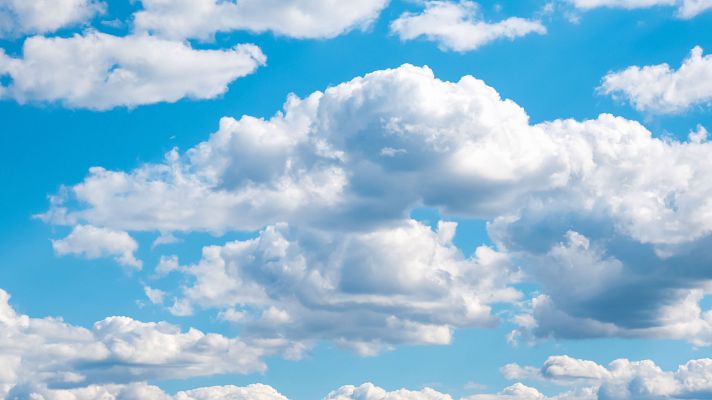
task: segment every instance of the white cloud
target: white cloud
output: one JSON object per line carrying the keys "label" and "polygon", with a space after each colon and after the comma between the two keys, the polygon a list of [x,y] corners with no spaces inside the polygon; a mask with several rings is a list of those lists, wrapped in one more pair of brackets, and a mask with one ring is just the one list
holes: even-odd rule
{"label": "white cloud", "polygon": [[590,9],[603,7],[632,9],[639,8],[645,8],[657,6],[671,6],[676,4],[679,0],[569,0],[575,7],[583,9]]}
{"label": "white cloud", "polygon": [[684,0],[680,6],[678,10],[678,16],[687,19],[692,18],[708,10],[712,9],[712,0]]}
{"label": "white cloud", "polygon": [[169,395],[158,387],[147,384],[143,382],[127,384],[95,384],[80,388],[64,389],[51,389],[41,385],[37,385],[25,388],[22,394],[34,400],[111,400],[134,399],[169,400],[213,400],[217,399],[224,400],[287,400],[287,398],[268,385],[254,384],[243,387],[238,387],[230,385],[224,386],[215,386],[198,388],[185,391],[180,391],[174,396]]}
{"label": "white cloud", "polygon": [[147,297],[152,304],[163,304],[166,293],[159,289],[144,285],[144,292]]}
{"label": "white cloud", "polygon": [[684,19],[688,19],[693,18],[702,13],[712,8],[712,0],[567,0],[579,9],[586,10],[603,7],[612,8],[633,9],[637,9],[661,6],[677,6],[677,17]]}
{"label": "white cloud", "polygon": [[70,254],[82,256],[88,259],[95,259],[105,257],[113,257],[119,264],[137,269],[141,269],[142,265],[141,261],[136,259],[134,254],[138,248],[138,244],[127,232],[114,230],[106,228],[101,228],[89,225],[76,225],[68,236],[63,239],[56,240],[52,240],[52,245],[56,254],[61,256]]}
{"label": "white cloud", "polygon": [[[407,250],[409,239],[446,256],[447,265],[456,266],[464,256],[450,250],[451,243],[434,238],[440,234],[405,219],[414,207],[432,207],[446,217],[485,218],[498,255],[519,264],[530,279],[542,285],[544,296],[533,299],[516,319],[528,337],[667,337],[690,340],[700,345],[712,343],[711,316],[698,305],[707,293],[712,257],[706,250],[712,241],[712,145],[698,132],[686,142],[655,138],[641,123],[605,114],[589,121],[557,120],[531,125],[524,110],[472,76],[451,83],[437,80],[429,69],[405,65],[400,68],[375,72],[300,99],[292,95],[282,111],[268,120],[245,116],[240,119],[222,118],[219,131],[185,153],[169,152],[164,163],[147,164],[126,172],[92,168],[87,179],[55,197],[44,219],[53,224],[93,224],[119,230],[167,232],[182,231],[264,231],[256,241],[238,242],[207,249],[202,262],[190,269],[197,283],[174,303],[174,311],[183,315],[207,306],[227,310],[243,301],[232,293],[254,293],[247,302],[266,301],[258,306],[263,311],[272,306],[293,316],[311,313],[349,288],[332,286],[325,299],[285,296],[294,286],[292,279],[315,272],[348,270],[345,255],[374,253],[374,265],[383,265],[381,286],[355,278],[350,290],[365,289],[376,295],[359,302],[373,311],[376,300],[392,305],[397,289],[419,287],[419,279],[430,279],[440,267],[424,263],[423,252]],[[406,342],[447,342],[448,334],[430,335],[472,320],[446,296],[436,296],[410,304],[450,305],[450,312],[438,313],[407,307],[410,326],[400,338],[394,332],[343,325],[343,332],[308,329],[308,318],[288,336],[303,339],[321,332],[369,352],[379,339],[384,345]],[[293,270],[265,271],[241,259],[250,253],[271,261],[265,252],[271,246],[288,250],[277,257]],[[475,291],[479,303],[508,284],[500,277],[497,285]],[[403,244],[373,239],[390,235],[393,229],[403,231]],[[386,246],[403,249],[399,260],[379,256]],[[402,267],[421,264],[412,280],[403,282]],[[223,278],[200,289],[210,278],[198,276],[203,269]],[[288,332],[272,320],[266,331]],[[237,318],[256,329],[255,319]],[[470,284],[467,279],[453,281],[454,286]],[[437,320],[439,314],[460,322]],[[333,276],[326,276],[326,283],[340,282]],[[482,267],[477,255],[470,264]],[[400,150],[384,157],[387,148]]]}
{"label": "white cloud", "polygon": [[323,0],[249,0],[230,1],[208,0],[141,0],[144,9],[134,14],[135,31],[148,32],[164,37],[173,39],[196,38],[206,40],[212,38],[215,33],[242,30],[257,32],[271,31],[276,34],[299,38],[331,38],[356,28],[365,28],[375,19],[387,4],[388,0],[335,1]]}
{"label": "white cloud", "polygon": [[0,0],[0,36],[16,36],[24,34],[45,33],[53,32],[61,28],[77,25],[87,22],[94,16],[103,12],[105,8],[104,2],[95,0]]}
{"label": "white cloud", "polygon": [[174,255],[168,256],[162,255],[159,260],[159,262],[155,269],[156,276],[164,276],[170,273],[178,270],[180,266],[178,257]]}
{"label": "white cloud", "polygon": [[668,64],[663,64],[641,67],[635,66],[629,67],[622,71],[610,73],[603,78],[603,82],[599,89],[602,93],[622,97],[629,101],[637,110],[655,113],[676,113],[684,111],[695,105],[705,104],[712,101],[712,55],[703,56],[703,50],[696,46],[678,70],[672,70]]}
{"label": "white cloud", "polygon": [[[488,304],[516,300],[519,293],[505,286],[517,277],[505,257],[486,247],[479,248],[472,259],[466,259],[451,242],[455,224],[441,222],[437,232],[412,220],[391,228],[365,233],[345,233],[336,238],[327,233],[294,229],[284,225],[269,226],[255,239],[204,248],[202,261],[185,269],[196,281],[184,290],[184,298],[176,302],[176,312],[180,314],[194,306],[223,308],[223,319],[233,319],[245,326],[244,335],[259,337],[285,337],[297,341],[328,339],[362,353],[371,354],[386,346],[403,343],[445,344],[450,342],[452,327],[489,326],[495,322]],[[235,311],[236,306],[245,307],[242,311]]]}
{"label": "white cloud", "polygon": [[4,75],[10,78],[10,83],[2,88],[0,96],[13,99],[21,103],[32,102],[58,102],[68,107],[104,110],[121,106],[130,107],[161,102],[175,102],[183,98],[208,99],[216,97],[226,92],[230,83],[239,78],[251,73],[258,67],[264,64],[266,59],[258,47],[245,44],[226,50],[195,50],[186,43],[166,40],[146,35],[114,36],[94,31],[89,31],[66,38],[58,37],[50,38],[39,36],[28,38],[23,45],[23,55],[19,58],[9,57],[0,49],[0,76]]}
{"label": "white cloud", "polygon": [[546,28],[538,21],[514,17],[495,23],[484,22],[479,15],[479,7],[477,3],[470,1],[462,0],[458,2],[431,0],[426,2],[424,11],[419,14],[405,13],[391,23],[391,30],[403,40],[412,40],[422,36],[431,41],[437,42],[442,49],[462,52],[474,50],[497,39],[513,39],[533,33],[546,34]]}
{"label": "white cloud", "polygon": [[430,388],[426,388],[419,391],[413,391],[405,389],[400,389],[395,391],[389,392],[371,383],[366,383],[357,387],[352,385],[344,386],[328,394],[323,400],[452,400],[452,397],[446,394],[440,393]]}
{"label": "white cloud", "polygon": [[[96,323],[89,329],[70,325],[57,318],[34,318],[18,314],[8,303],[9,295],[0,289],[0,346],[3,350],[0,365],[0,398],[29,398],[27,392],[43,386],[52,387],[80,388],[101,383],[128,383],[153,379],[177,379],[206,375],[233,373],[249,373],[262,371],[266,368],[260,357],[280,351],[279,342],[245,342],[238,338],[229,338],[216,334],[207,334],[193,328],[183,332],[178,327],[165,322],[153,323],[140,322],[127,317],[110,317]],[[88,394],[76,398],[93,398]],[[95,389],[89,388],[84,391],[90,393]]]}
{"label": "white cloud", "polygon": [[[578,389],[552,398],[559,399],[623,400],[656,399],[707,398],[712,392],[712,359],[703,359],[691,360],[680,366],[674,371],[664,371],[650,360],[634,361],[619,359],[612,362],[606,367],[591,361],[572,358],[567,356],[551,356],[537,373],[525,378],[542,380],[565,386],[583,386]],[[471,399],[481,400],[490,399],[507,399],[507,396],[475,396]],[[541,397],[520,397],[518,398],[550,399],[542,394]],[[537,371],[534,367],[519,367],[519,369]]]}

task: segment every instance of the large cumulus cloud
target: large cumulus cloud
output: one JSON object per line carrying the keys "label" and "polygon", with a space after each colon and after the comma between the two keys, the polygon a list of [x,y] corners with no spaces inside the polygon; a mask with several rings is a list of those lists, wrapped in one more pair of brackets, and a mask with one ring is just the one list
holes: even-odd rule
{"label": "large cumulus cloud", "polygon": [[[472,285],[458,268],[478,275],[488,270],[477,256],[468,264],[445,243],[434,238],[440,234],[409,221],[408,215],[415,207],[434,207],[445,217],[489,219],[489,233],[496,246],[493,250],[522,268],[528,279],[541,285],[544,294],[530,300],[514,320],[520,327],[516,334],[532,337],[636,336],[685,338],[701,345],[710,343],[710,317],[698,304],[708,291],[710,256],[706,253],[712,228],[710,145],[698,130],[688,142],[656,138],[639,122],[604,114],[587,122],[568,119],[531,124],[525,111],[481,81],[467,75],[457,82],[440,81],[428,68],[407,66],[375,72],[303,98],[289,97],[283,111],[266,120],[248,116],[222,119],[218,132],[186,152],[171,151],[164,162],[144,165],[132,171],[110,171],[96,166],[84,181],[57,195],[43,218],[52,224],[86,224],[130,232],[261,231],[260,239],[208,249],[202,263],[182,270],[198,278],[174,306],[174,311],[187,314],[192,306],[222,306],[197,293],[208,260],[225,264],[223,288],[242,287],[279,299],[272,316],[289,315],[291,307],[307,307],[311,313],[326,305],[325,299],[284,298],[293,291],[288,280],[327,270],[336,272],[323,281],[328,294],[368,294],[369,307],[396,304],[406,286],[412,290],[425,281],[435,293],[445,286],[461,298],[476,298],[480,304],[504,299],[496,294],[516,279],[517,269],[499,267],[495,286]],[[439,262],[422,262],[424,252],[401,250],[401,244],[387,241],[394,229],[409,233],[411,242],[431,243],[432,254],[449,254]],[[417,322],[431,324],[444,317],[437,307],[455,302],[441,295],[434,308],[419,308]],[[375,267],[342,283],[337,276],[372,262]],[[403,257],[382,257],[371,243],[377,243]],[[365,325],[362,334],[349,333],[348,338],[379,337]],[[243,260],[245,252],[263,261],[258,269]],[[455,308],[462,321],[470,321],[467,307]],[[320,337],[322,330],[311,328],[296,334]],[[417,279],[403,281],[399,271],[417,273]],[[263,271],[273,259],[279,271]],[[449,275],[442,287],[433,276]],[[400,328],[406,343],[412,330]],[[396,310],[412,316],[413,306]],[[383,335],[384,342],[398,342]]]}

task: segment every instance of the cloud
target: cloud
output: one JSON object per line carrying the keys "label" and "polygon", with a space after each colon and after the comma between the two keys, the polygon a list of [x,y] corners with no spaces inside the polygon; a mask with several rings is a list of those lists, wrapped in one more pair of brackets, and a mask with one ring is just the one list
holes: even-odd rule
{"label": "cloud", "polygon": [[111,400],[134,399],[169,400],[205,400],[209,399],[236,400],[288,400],[272,387],[261,384],[254,384],[243,387],[238,387],[230,385],[205,387],[184,391],[180,391],[173,396],[166,393],[158,387],[142,382],[137,383],[92,385],[80,388],[64,389],[48,388],[42,385],[22,388],[22,392],[13,394],[23,395],[34,400],[93,400],[100,399]]}
{"label": "cloud", "polygon": [[227,50],[195,50],[186,43],[166,40],[145,35],[114,36],[94,31],[89,31],[66,38],[34,36],[24,41],[22,58],[9,57],[0,49],[0,76],[7,76],[11,82],[0,89],[0,96],[13,99],[21,103],[34,102],[58,102],[67,107],[103,110],[121,106],[130,107],[161,102],[175,102],[183,98],[200,99],[212,99],[226,92],[231,82],[252,72],[267,61],[260,49],[253,45],[243,44]]}
{"label": "cloud", "polygon": [[[564,386],[578,386],[584,384],[579,389],[553,398],[590,399],[611,400],[706,398],[712,393],[712,359],[703,359],[691,360],[681,365],[674,371],[664,371],[651,360],[633,361],[625,359],[616,359],[605,367],[591,361],[577,359],[566,356],[553,356],[548,358],[541,370],[524,378],[535,379]],[[506,398],[508,397],[482,397],[474,396],[477,400]],[[534,368],[516,366],[521,369],[538,371]],[[533,398],[550,399],[542,396]],[[578,390],[579,395],[575,395]]]}
{"label": "cloud", "polygon": [[630,102],[637,110],[642,111],[661,114],[682,112],[694,106],[709,103],[712,99],[712,55],[703,56],[703,49],[696,46],[678,70],[672,70],[668,64],[663,64],[641,67],[635,66],[629,67],[622,71],[610,73],[603,78],[603,82],[598,90],[604,94],[622,97]]}
{"label": "cloud", "polygon": [[495,323],[489,304],[516,300],[519,294],[506,286],[516,278],[516,272],[503,256],[486,247],[480,247],[473,258],[467,260],[451,242],[456,224],[440,222],[437,232],[412,220],[391,228],[365,233],[345,233],[336,238],[324,233],[294,229],[282,224],[268,227],[255,239],[204,248],[202,261],[185,269],[195,282],[184,289],[184,298],[177,300],[179,314],[186,307],[218,307],[228,316],[239,314],[237,321],[246,327],[242,334],[252,337],[284,337],[296,341],[327,339],[365,354],[373,354],[382,347],[403,343],[445,344],[450,342],[452,327],[489,326]]}
{"label": "cloud", "polygon": [[136,32],[148,32],[162,37],[179,40],[187,38],[211,39],[215,33],[242,30],[257,32],[271,31],[275,34],[298,38],[332,38],[356,28],[366,28],[388,4],[388,0],[368,0],[349,2],[337,2],[325,0],[250,0],[230,1],[208,0],[140,0],[144,8],[134,14],[134,23]]}
{"label": "cloud", "polygon": [[610,8],[637,9],[659,6],[677,6],[677,17],[684,19],[690,19],[712,8],[712,0],[567,0],[576,7],[583,10],[605,7]]}
{"label": "cloud", "polygon": [[96,0],[0,0],[0,37],[15,36],[26,34],[40,34],[53,32],[62,28],[79,25],[89,21],[93,17],[104,12],[106,6],[104,2]]}
{"label": "cloud", "polygon": [[[178,379],[205,375],[260,372],[266,368],[260,357],[280,351],[280,344],[275,342],[245,342],[238,338],[229,338],[221,335],[205,333],[192,328],[184,332],[178,327],[165,322],[140,322],[127,317],[109,317],[96,323],[89,329],[68,324],[57,318],[35,318],[18,314],[8,303],[9,295],[0,289],[0,345],[2,351],[0,366],[0,398],[30,398],[22,394],[44,386],[48,387],[74,389],[99,384],[124,384],[155,379]],[[92,398],[88,394],[77,398]]]}
{"label": "cloud", "polygon": [[678,15],[680,18],[687,19],[693,18],[698,15],[708,10],[712,9],[712,0],[684,0],[680,6],[678,10]]}
{"label": "cloud", "polygon": [[343,386],[327,395],[323,400],[452,400],[451,396],[440,393],[430,388],[426,388],[420,391],[413,391],[405,389],[400,389],[395,391],[389,392],[371,383],[365,383],[357,387],[352,385]]}
{"label": "cloud", "polygon": [[[96,166],[83,181],[54,197],[44,219],[55,225],[91,224],[130,232],[253,231],[257,239],[206,248],[202,261],[189,269],[196,282],[173,306],[174,313],[187,314],[203,308],[219,308],[225,316],[244,315],[230,307],[244,300],[233,293],[252,293],[247,302],[258,302],[260,312],[266,312],[265,329],[295,338],[341,338],[368,353],[374,348],[362,344],[447,343],[446,329],[474,322],[468,307],[456,307],[452,304],[490,304],[487,295],[501,293],[519,273],[507,267],[510,275],[487,275],[498,284],[472,291],[478,302],[457,302],[434,291],[409,303],[438,309],[448,304],[450,312],[430,312],[410,306],[394,308],[407,318],[401,330],[366,329],[369,324],[337,324],[333,330],[309,329],[313,320],[303,319],[289,332],[275,315],[307,316],[329,305],[329,315],[336,315],[330,300],[352,300],[356,294],[370,294],[357,303],[381,319],[394,301],[444,270],[457,278],[448,281],[455,293],[471,284],[466,275],[454,273],[464,261],[472,271],[488,271],[480,253],[471,259],[452,250],[452,244],[439,238],[441,233],[407,219],[414,207],[433,207],[444,218],[485,218],[494,247],[485,251],[521,268],[527,281],[538,284],[543,293],[514,310],[519,336],[534,340],[549,337],[657,337],[685,339],[702,346],[712,343],[711,314],[698,305],[710,291],[712,257],[707,250],[712,242],[712,146],[699,129],[685,142],[656,138],[639,122],[604,114],[593,120],[554,120],[531,125],[525,111],[481,81],[467,75],[456,82],[441,82],[428,68],[407,66],[371,73],[301,99],[291,95],[282,111],[269,118],[222,118],[218,131],[186,152],[170,151],[164,162],[142,165],[131,171],[110,171]],[[294,282],[306,276],[322,278],[325,298],[287,295],[300,292]],[[357,274],[340,284],[340,271],[359,270],[351,265],[373,265],[381,281],[367,282]],[[279,260],[290,269],[269,271],[249,263],[249,255],[266,261]],[[425,262],[431,253],[442,257],[445,267]],[[403,256],[396,259],[380,256],[390,246]],[[409,250],[409,242],[420,243],[432,253]],[[348,264],[365,253],[372,261]],[[237,320],[256,329],[255,318]],[[403,281],[405,269],[418,275]],[[205,287],[210,276],[223,278]],[[408,238],[392,243],[389,237]]]}
{"label": "cloud", "polygon": [[70,254],[77,255],[90,259],[95,259],[105,257],[113,257],[119,264],[137,269],[141,269],[142,265],[141,261],[136,259],[134,254],[138,248],[138,244],[127,232],[114,230],[106,228],[101,228],[89,225],[76,225],[68,236],[63,239],[57,240],[52,240],[52,246],[56,254],[61,256]]}
{"label": "cloud", "polygon": [[533,33],[546,34],[546,28],[538,21],[514,17],[495,23],[489,23],[482,20],[479,16],[479,6],[475,2],[463,0],[459,2],[441,1],[427,1],[423,12],[419,14],[405,13],[391,23],[391,31],[396,34],[403,40],[412,40],[422,36],[430,40],[438,43],[441,49],[462,52],[474,50],[495,40],[505,38],[510,40]]}

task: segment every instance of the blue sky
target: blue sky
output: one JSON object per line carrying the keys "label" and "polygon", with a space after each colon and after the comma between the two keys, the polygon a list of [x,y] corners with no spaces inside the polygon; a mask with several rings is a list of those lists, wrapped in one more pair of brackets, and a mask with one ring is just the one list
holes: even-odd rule
{"label": "blue sky", "polygon": [[[0,135],[0,185],[0,285],[16,314],[0,320],[14,336],[0,339],[0,394],[10,399],[37,393],[49,400],[63,391],[79,398],[83,386],[106,391],[117,398],[153,398],[207,386],[265,384],[292,400],[329,399],[404,399],[403,387],[416,399],[437,399],[426,387],[452,399],[605,398],[706,398],[712,386],[687,384],[685,364],[703,377],[711,377],[712,314],[708,315],[712,259],[705,253],[712,233],[707,127],[712,127],[712,57],[712,3],[701,1],[696,15],[682,15],[686,1],[615,2],[597,1],[368,1],[357,7],[323,1],[275,1],[205,16],[178,2],[61,0],[30,12],[18,2],[0,0]],[[238,352],[177,336],[191,328],[235,341]],[[26,343],[72,348],[50,363],[28,349]],[[126,316],[136,323],[107,334],[93,324],[112,316]],[[443,30],[445,11],[462,13],[463,30]],[[496,23],[515,17],[532,26],[497,34]],[[24,44],[55,40],[32,64]],[[223,248],[227,270],[214,266],[203,247]],[[293,6],[313,18],[305,26],[279,14]],[[386,398],[373,388],[361,397],[347,386],[368,382],[393,394]],[[162,257],[177,256],[178,264],[163,276],[155,271]],[[160,29],[177,15],[191,21],[170,34]],[[666,64],[670,69],[658,76],[627,68]],[[107,356],[88,355],[73,347],[85,339]],[[410,18],[417,35],[412,40],[393,26]],[[681,66],[696,46],[704,49],[688,73]],[[89,169],[94,166],[123,175],[123,183]],[[253,52],[231,49],[252,42],[267,62]],[[61,318],[70,332],[58,336],[54,318]],[[475,34],[494,35],[483,43],[468,45]],[[152,302],[146,288],[162,290],[163,298]],[[17,315],[29,315],[35,325],[23,328]],[[107,84],[118,69],[131,77]],[[454,238],[447,239],[448,223],[458,222]],[[170,356],[159,356],[161,346],[177,350]],[[469,48],[453,50],[452,41],[464,41]],[[143,28],[137,14],[152,12]],[[285,107],[289,94],[304,100]],[[432,19],[412,19],[439,10]],[[663,370],[655,370],[640,360],[650,360]],[[161,234],[174,242],[155,244]],[[213,0],[200,1],[206,7],[219,7]],[[496,254],[474,252],[481,245]],[[200,143],[208,156],[196,156]],[[165,335],[157,343],[153,329]],[[241,122],[220,123],[224,116]]]}

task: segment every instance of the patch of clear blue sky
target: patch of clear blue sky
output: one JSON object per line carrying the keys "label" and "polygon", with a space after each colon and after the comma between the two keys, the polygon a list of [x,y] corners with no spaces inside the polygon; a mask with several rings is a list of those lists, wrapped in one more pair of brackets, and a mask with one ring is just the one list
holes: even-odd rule
{"label": "patch of clear blue sky", "polygon": [[[64,109],[57,105],[19,105],[10,101],[0,101],[0,255],[0,287],[10,292],[16,309],[33,316],[63,316],[68,322],[86,326],[109,315],[125,315],[144,320],[165,320],[210,331],[236,335],[237,331],[206,313],[193,318],[176,318],[153,306],[139,307],[136,300],[145,300],[141,282],[153,283],[149,277],[161,254],[178,254],[184,263],[198,260],[201,246],[248,236],[237,233],[218,238],[205,234],[181,235],[184,241],[152,250],[150,244],[155,235],[138,234],[145,271],[130,274],[109,260],[89,261],[71,257],[55,258],[49,240],[67,234],[67,228],[49,227],[30,217],[48,208],[47,194],[55,193],[62,184],[78,183],[92,165],[125,171],[146,162],[158,162],[174,145],[184,150],[207,138],[217,128],[219,117],[247,115],[268,117],[280,109],[289,92],[302,96],[374,70],[410,63],[430,66],[441,80],[456,80],[467,73],[476,76],[525,108],[534,123],[557,118],[593,118],[604,111],[642,121],[656,135],[683,137],[699,123],[712,128],[710,108],[699,108],[684,114],[664,117],[642,115],[628,106],[594,93],[605,73],[626,67],[667,62],[676,67],[696,44],[712,52],[712,12],[688,21],[675,20],[673,8],[663,7],[640,11],[598,10],[583,14],[579,24],[572,24],[559,15],[543,18],[549,30],[547,36],[532,35],[512,41],[499,41],[469,53],[440,52],[435,44],[422,40],[404,43],[388,32],[388,23],[406,9],[417,9],[417,4],[395,1],[370,29],[329,40],[299,40],[243,33],[219,34],[215,43],[195,43],[199,47],[225,47],[244,42],[258,43],[268,57],[268,65],[231,85],[228,93],[216,100],[180,102],[101,112]],[[504,335],[513,328],[506,323],[493,330],[458,330],[451,346],[404,346],[376,357],[363,358],[325,343],[300,362],[271,359],[265,375],[223,376],[160,383],[170,391],[199,385],[269,383],[294,400],[315,400],[340,385],[370,381],[387,388],[432,386],[455,395],[465,394],[464,384],[474,381],[496,390],[507,384],[497,370],[508,362],[538,365],[550,354],[567,354],[606,363],[618,357],[651,358],[667,369],[702,354],[684,342],[670,341],[620,340],[549,341],[535,347],[507,345]],[[544,5],[544,0],[482,1],[484,15],[492,21],[511,16],[531,16]],[[467,255],[478,245],[488,242],[483,221],[462,221],[455,241]],[[108,18],[126,18],[137,5],[111,0]],[[0,41],[1,46],[15,55],[19,50],[19,41]],[[422,210],[414,215],[422,220],[437,217],[432,211]]]}

